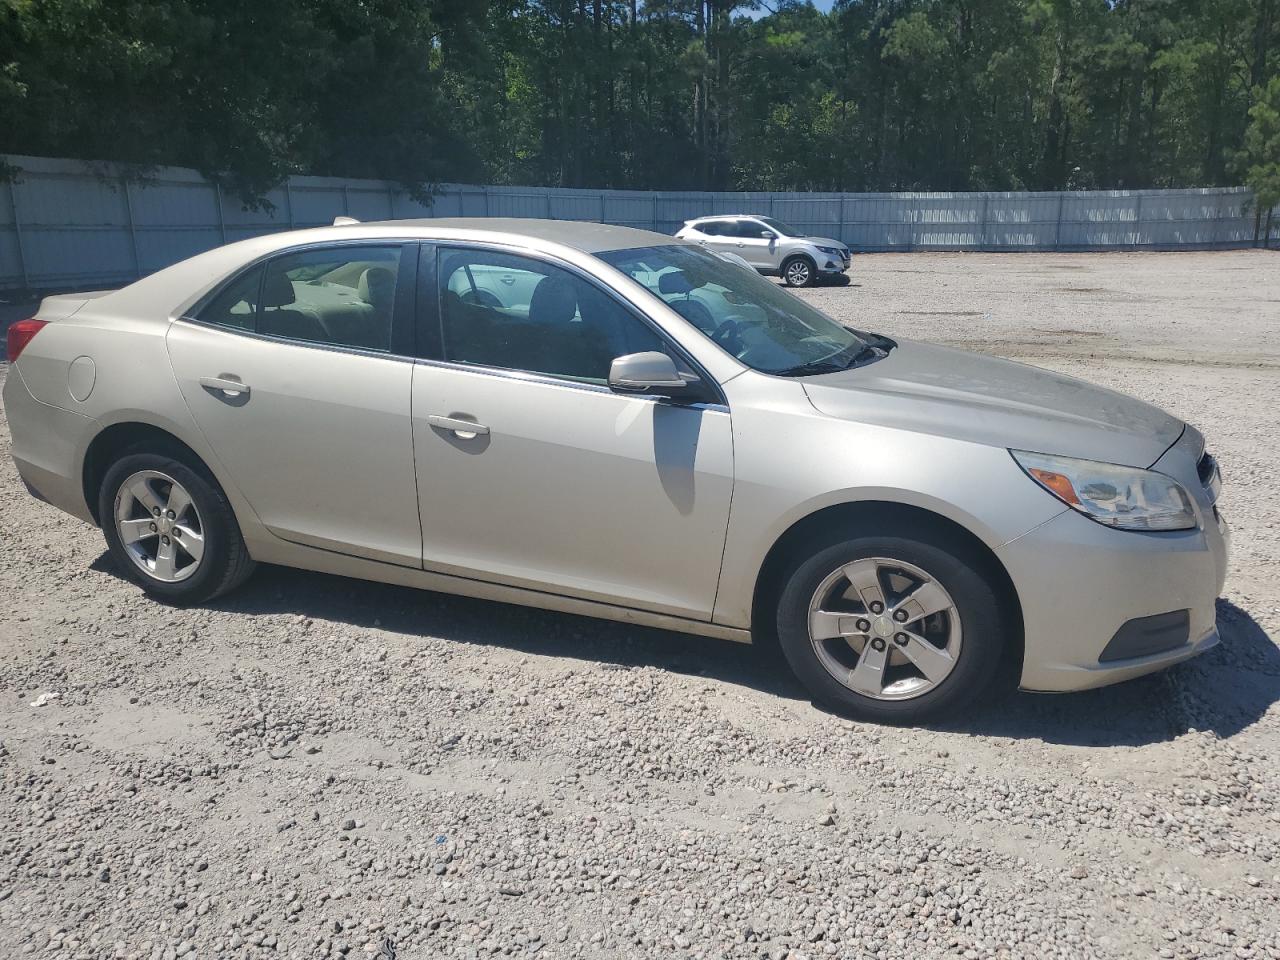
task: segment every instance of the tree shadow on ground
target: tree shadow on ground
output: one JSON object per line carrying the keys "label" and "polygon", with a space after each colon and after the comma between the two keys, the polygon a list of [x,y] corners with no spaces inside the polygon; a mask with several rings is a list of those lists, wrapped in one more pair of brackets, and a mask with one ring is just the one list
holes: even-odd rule
{"label": "tree shadow on ground", "polygon": [[[630,667],[651,666],[677,673],[709,677],[781,697],[803,700],[808,696],[791,674],[774,643],[746,646],[662,630],[279,567],[263,566],[244,587],[213,602],[213,609],[245,615],[294,614],[360,627],[374,627],[407,635],[428,635],[454,642],[504,648],[532,656],[559,657]],[[1218,600],[1218,623],[1223,642],[1204,655],[1162,672],[1114,686],[1072,694],[1013,693],[973,711],[962,720],[929,724],[935,731],[1043,741],[1076,746],[1138,746],[1171,740],[1191,730],[1209,731],[1226,738],[1254,724],[1280,696],[1280,648],[1247,612],[1227,601]],[[119,575],[105,552],[93,568]]]}

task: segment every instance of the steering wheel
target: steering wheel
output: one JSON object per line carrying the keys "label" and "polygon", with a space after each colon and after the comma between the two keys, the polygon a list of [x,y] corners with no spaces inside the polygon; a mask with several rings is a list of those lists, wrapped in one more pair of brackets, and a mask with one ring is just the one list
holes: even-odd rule
{"label": "steering wheel", "polygon": [[723,320],[710,335],[713,342],[725,349],[736,357],[740,357],[745,350],[746,346],[738,326],[744,320],[735,314]]}
{"label": "steering wheel", "polygon": [[689,299],[668,301],[668,306],[704,333],[710,335],[716,327],[716,322],[709,309],[697,300]]}

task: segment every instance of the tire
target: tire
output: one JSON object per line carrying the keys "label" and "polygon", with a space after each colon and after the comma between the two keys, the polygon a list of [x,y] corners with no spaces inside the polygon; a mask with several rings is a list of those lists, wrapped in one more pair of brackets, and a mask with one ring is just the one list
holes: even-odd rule
{"label": "tire", "polygon": [[[778,603],[776,627],[781,648],[794,673],[816,700],[839,713],[879,723],[908,724],[943,715],[955,716],[990,687],[999,673],[1010,634],[1009,620],[982,559],[964,545],[925,533],[919,536],[866,535],[845,539],[796,558],[784,580]],[[862,599],[872,581],[866,572],[874,565],[884,608],[879,616]],[[899,606],[904,617],[945,603],[945,608],[903,625],[894,621]],[[915,593],[928,580],[941,589]],[[815,634],[850,633],[819,640],[810,635]],[[924,663],[936,679],[931,680],[916,662]]]}
{"label": "tire", "polygon": [[812,259],[803,255],[798,255],[788,258],[782,265],[781,274],[785,284],[791,287],[810,287],[816,282],[817,274],[816,265]]}
{"label": "tire", "polygon": [[[110,553],[126,576],[155,598],[174,605],[200,604],[231,590],[245,581],[255,568],[226,495],[201,464],[190,464],[170,453],[130,452],[114,463],[107,471],[99,492],[99,518]],[[177,504],[185,498],[190,505],[179,506],[177,518],[169,520],[164,506]],[[161,555],[161,540],[167,545],[164,550],[177,560],[171,565]],[[193,560],[196,539],[200,540],[199,560]],[[143,502],[149,495],[157,506],[149,509]],[[153,524],[148,513],[160,508]],[[130,536],[131,545],[126,544],[123,534]]]}

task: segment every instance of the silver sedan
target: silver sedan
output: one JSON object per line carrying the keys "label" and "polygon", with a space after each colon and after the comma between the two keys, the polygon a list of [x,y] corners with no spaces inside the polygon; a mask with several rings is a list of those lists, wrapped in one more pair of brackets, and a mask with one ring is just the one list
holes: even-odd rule
{"label": "silver sedan", "polygon": [[9,372],[4,394],[16,462],[30,493],[101,529],[117,567],[163,603],[198,604],[240,585],[261,561],[742,641],[774,637],[814,698],[852,715],[898,723],[955,711],[1007,678],[1033,690],[1071,691],[1125,679],[1181,661],[1218,642],[1214,605],[1226,571],[1227,529],[1215,506],[1220,476],[1199,432],[1164,412],[1120,394],[1026,366],[844,328],[767,280],[694,244],[638,230],[555,221],[431,220],[346,225],[249,239],[196,256],[117,291],[51,297],[8,333]]}

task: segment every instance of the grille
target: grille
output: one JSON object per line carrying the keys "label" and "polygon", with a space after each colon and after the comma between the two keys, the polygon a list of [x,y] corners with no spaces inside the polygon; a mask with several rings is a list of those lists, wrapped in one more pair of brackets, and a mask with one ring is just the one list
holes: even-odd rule
{"label": "grille", "polygon": [[1197,472],[1200,482],[1209,493],[1210,501],[1216,503],[1221,487],[1221,480],[1219,468],[1216,458],[1206,451],[1197,463]]}
{"label": "grille", "polygon": [[1197,473],[1202,484],[1207,486],[1214,474],[1217,468],[1217,463],[1215,458],[1211,454],[1206,451],[1197,463]]}

